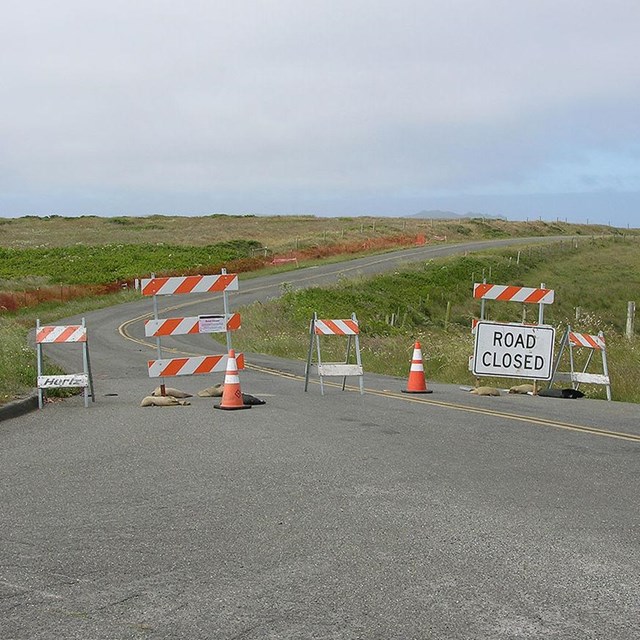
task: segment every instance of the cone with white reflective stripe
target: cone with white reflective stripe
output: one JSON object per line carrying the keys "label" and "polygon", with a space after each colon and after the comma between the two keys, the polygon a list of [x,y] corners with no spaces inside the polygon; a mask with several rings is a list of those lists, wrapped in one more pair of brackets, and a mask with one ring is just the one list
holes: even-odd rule
{"label": "cone with white reflective stripe", "polygon": [[214,408],[227,410],[250,409],[251,405],[244,404],[239,378],[234,349],[230,349],[228,355],[228,359],[225,376],[222,398],[219,405],[214,405]]}
{"label": "cone with white reflective stripe", "polygon": [[416,342],[414,347],[408,382],[406,390],[401,391],[405,393],[431,393],[432,391],[427,388],[424,371],[421,347],[420,343]]}

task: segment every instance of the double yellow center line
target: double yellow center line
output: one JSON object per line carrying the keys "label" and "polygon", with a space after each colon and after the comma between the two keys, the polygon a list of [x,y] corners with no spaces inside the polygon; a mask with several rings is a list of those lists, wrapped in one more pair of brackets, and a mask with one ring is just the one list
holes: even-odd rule
{"label": "double yellow center line", "polygon": [[[640,443],[640,434],[615,431],[542,418],[498,411],[480,407],[473,407],[451,402],[440,401],[416,395],[409,395],[387,390],[378,390],[365,388],[365,393],[381,397],[394,399],[402,401],[441,407],[447,409],[479,414],[541,426],[549,427],[593,435]],[[302,381],[305,379],[295,374],[281,372],[277,370],[254,365],[246,364],[246,368],[269,374]],[[324,385],[341,387],[341,384],[324,381]],[[353,392],[360,390],[355,387],[348,386],[345,388]]]}

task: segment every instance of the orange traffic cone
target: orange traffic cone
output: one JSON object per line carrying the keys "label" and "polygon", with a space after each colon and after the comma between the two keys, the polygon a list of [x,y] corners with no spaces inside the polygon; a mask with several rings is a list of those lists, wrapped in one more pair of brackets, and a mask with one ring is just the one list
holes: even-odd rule
{"label": "orange traffic cone", "polygon": [[221,401],[219,405],[214,405],[214,408],[227,410],[250,409],[252,405],[244,405],[243,398],[241,391],[235,354],[234,350],[230,349],[228,355],[228,360],[225,375],[222,397]]}
{"label": "orange traffic cone", "polygon": [[406,390],[401,391],[405,393],[431,393],[432,391],[427,388],[424,371],[420,342],[416,342],[414,348],[410,369],[409,378]]}

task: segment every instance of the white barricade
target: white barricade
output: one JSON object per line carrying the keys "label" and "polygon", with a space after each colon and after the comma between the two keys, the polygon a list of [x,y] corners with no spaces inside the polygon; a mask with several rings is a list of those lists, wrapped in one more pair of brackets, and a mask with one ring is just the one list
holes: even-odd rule
{"label": "white barricade", "polygon": [[[602,330],[596,335],[575,332],[568,326],[562,340],[549,386],[556,382],[570,382],[574,389],[578,389],[581,383],[605,386],[608,401],[612,401],[610,379],[608,367],[606,348],[606,342]],[[576,369],[574,348],[587,348],[589,352],[581,371]],[[595,352],[601,353],[602,367],[602,373],[592,373],[586,371],[592,362]],[[568,347],[570,372],[559,372],[560,361],[564,351]]]}
{"label": "white barricade", "polygon": [[[307,391],[312,362],[314,340],[316,344],[317,358],[316,368],[320,379],[321,394],[324,395],[323,377],[343,377],[342,389],[345,390],[347,376],[359,376],[359,383],[360,393],[364,394],[363,377],[363,369],[361,359],[359,339],[359,325],[354,312],[350,319],[318,319],[315,312],[310,325],[310,340],[308,356],[305,371],[305,392]],[[320,344],[320,336],[347,336],[347,344],[345,362],[322,362]],[[356,364],[349,364],[352,343],[352,339],[355,346],[355,352]]]}
{"label": "white barricade", "polygon": [[[88,336],[84,317],[81,325],[41,325],[38,318],[36,326],[37,374],[38,402],[39,408],[43,408],[46,389],[57,388],[84,388],[84,403],[85,409],[89,404],[89,394],[95,403],[95,396],[91,371],[88,344]],[[44,375],[44,363],[43,348],[44,344],[80,344],[82,348],[83,372],[74,374],[56,375]]]}

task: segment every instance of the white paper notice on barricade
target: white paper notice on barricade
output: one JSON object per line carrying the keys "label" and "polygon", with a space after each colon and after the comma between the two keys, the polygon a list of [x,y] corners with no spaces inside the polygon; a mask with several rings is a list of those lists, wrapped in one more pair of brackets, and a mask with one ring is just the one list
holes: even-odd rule
{"label": "white paper notice on barricade", "polygon": [[198,318],[199,333],[217,333],[226,331],[226,315],[200,315]]}

